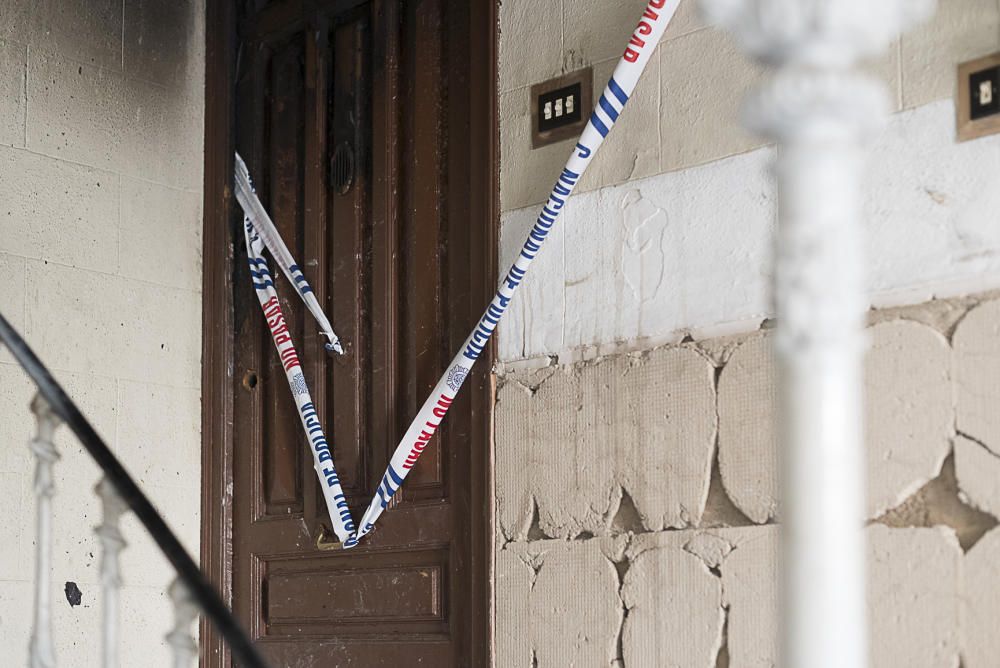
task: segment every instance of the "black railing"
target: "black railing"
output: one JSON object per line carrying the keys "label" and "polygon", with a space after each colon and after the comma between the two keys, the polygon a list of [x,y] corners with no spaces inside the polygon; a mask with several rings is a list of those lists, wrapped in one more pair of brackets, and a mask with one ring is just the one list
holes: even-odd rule
{"label": "black railing", "polygon": [[269,668],[267,664],[218,594],[145,495],[77,407],[19,334],[0,313],[0,339],[38,388],[39,393],[52,409],[72,431],[100,467],[123,501],[141,522],[169,561],[205,616],[212,622],[229,645],[236,659],[246,668]]}

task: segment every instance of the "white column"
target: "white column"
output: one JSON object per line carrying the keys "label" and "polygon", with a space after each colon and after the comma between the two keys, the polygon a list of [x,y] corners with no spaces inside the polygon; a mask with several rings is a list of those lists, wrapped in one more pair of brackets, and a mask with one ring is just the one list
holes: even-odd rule
{"label": "white column", "polygon": [[122,583],[120,572],[120,552],[127,545],[120,530],[120,518],[127,510],[127,506],[118,494],[113,485],[107,478],[103,478],[94,491],[101,499],[103,512],[102,523],[94,530],[101,543],[101,554],[100,577],[102,593],[102,665],[106,668],[119,668],[119,655],[120,591]]}
{"label": "white column", "polygon": [[51,630],[51,608],[52,602],[51,579],[52,551],[52,499],[55,493],[53,474],[53,465],[60,458],[53,441],[54,433],[61,422],[41,395],[36,395],[30,406],[36,420],[36,434],[29,444],[36,461],[34,491],[36,498],[36,551],[35,592],[32,631],[29,648],[29,668],[55,668],[56,663]]}
{"label": "white column", "polygon": [[175,618],[175,623],[173,628],[166,638],[173,652],[173,668],[189,668],[197,657],[198,647],[191,633],[191,625],[197,619],[199,612],[198,606],[187,588],[179,579],[174,579],[168,590],[168,594],[174,606]]}
{"label": "white column", "polygon": [[792,668],[854,668],[868,665],[865,593],[863,402],[864,313],[866,309],[863,217],[864,147],[880,127],[889,107],[884,85],[855,69],[859,60],[880,55],[900,30],[930,12],[931,3],[925,0],[701,0],[710,19],[732,30],[753,56],[777,68],[770,80],[748,98],[744,113],[747,126],[778,143],[776,174],[779,204],[774,290],[782,475],[783,564],[781,625],[782,665]]}

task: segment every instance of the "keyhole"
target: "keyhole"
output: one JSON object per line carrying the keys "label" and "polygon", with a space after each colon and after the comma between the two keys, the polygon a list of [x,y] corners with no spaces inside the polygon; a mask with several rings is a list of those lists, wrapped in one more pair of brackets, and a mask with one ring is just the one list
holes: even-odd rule
{"label": "keyhole", "polygon": [[252,390],[256,387],[258,382],[258,378],[257,374],[253,371],[247,371],[244,375],[242,382],[243,386],[247,389]]}

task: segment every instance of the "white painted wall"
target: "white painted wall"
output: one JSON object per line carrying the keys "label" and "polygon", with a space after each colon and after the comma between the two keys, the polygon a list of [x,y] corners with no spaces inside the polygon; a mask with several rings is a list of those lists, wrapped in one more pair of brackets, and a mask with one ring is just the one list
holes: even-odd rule
{"label": "white painted wall", "polygon": [[[508,360],[552,354],[573,359],[624,347],[638,349],[691,334],[698,338],[725,332],[754,329],[771,313],[769,293],[776,196],[768,169],[773,157],[772,148],[762,148],[712,163],[585,192],[573,198],[524,286],[525,299],[515,300],[501,330],[501,358]],[[869,277],[872,304],[882,307],[1000,287],[1000,147],[1000,135],[960,144],[954,142],[954,106],[947,99],[895,115],[874,149],[868,183]],[[502,234],[502,262],[513,261],[537,214],[535,206],[505,213]],[[628,140],[628,135],[611,136],[610,142]]]}
{"label": "white painted wall", "polygon": [[[702,26],[694,17],[694,0],[686,0],[623,116],[552,233],[499,331],[500,357],[506,361],[548,355],[573,360],[619,349],[638,349],[680,338],[754,329],[771,313],[768,295],[771,245],[776,202],[768,169],[773,151],[739,129],[738,104],[761,75],[719,31]],[[895,94],[896,113],[874,147],[869,184],[869,281],[873,306],[897,305],[1000,286],[1000,226],[995,215],[1000,199],[1000,137],[959,144],[954,140],[954,67],[959,61],[1000,49],[1000,11],[995,0],[944,0],[934,23],[905,36],[887,59],[871,66]],[[643,2],[530,2],[508,0],[502,5],[501,76],[501,136],[502,266],[513,259],[573,142],[530,151],[529,86],[556,72],[594,64],[596,89],[603,87]],[[561,56],[536,52],[537,29],[564,22],[561,38],[546,40],[562,45]],[[530,54],[532,62],[525,67],[517,54]]]}
{"label": "white painted wall", "polygon": [[[141,484],[195,557],[198,553],[200,453],[201,238],[204,34],[202,1],[132,0],[0,0],[0,310],[26,337]],[[27,659],[33,572],[32,462],[28,451],[30,386],[7,352],[0,352],[0,488],[5,500],[0,508],[0,653],[11,666]],[[99,522],[99,506],[91,491],[97,480],[96,467],[66,432],[57,439],[63,457],[57,466],[54,573],[57,656],[61,666],[92,666],[98,662],[98,548],[91,529]],[[123,666],[168,665],[164,637],[172,616],[164,592],[172,573],[133,518],[125,521]],[[82,606],[71,607],[62,593],[66,581],[75,581],[83,593]]]}
{"label": "white painted wall", "polygon": [[[697,19],[694,0],[681,0],[680,9],[623,115],[549,237],[499,329],[500,357],[496,422],[497,666],[776,666],[777,498],[772,369],[767,325],[776,192],[768,170],[775,150],[741,130],[737,107],[763,75],[723,34]],[[873,667],[991,667],[1000,648],[988,625],[999,619],[1000,463],[1000,292],[1000,136],[957,144],[954,135],[954,71],[959,62],[1000,50],[999,0],[939,0],[938,16],[896,43],[887,57],[869,65],[893,93],[894,113],[873,148],[868,175],[869,286],[873,310],[866,375],[869,603]],[[573,142],[530,150],[529,87],[552,76],[593,64],[596,91],[602,89],[646,0],[504,0],[501,6],[501,262],[504,269],[522,243]]]}

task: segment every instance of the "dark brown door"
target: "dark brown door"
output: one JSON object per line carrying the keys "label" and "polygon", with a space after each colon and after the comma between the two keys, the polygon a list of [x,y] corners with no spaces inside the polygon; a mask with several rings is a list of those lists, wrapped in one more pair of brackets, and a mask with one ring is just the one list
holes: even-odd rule
{"label": "dark brown door", "polygon": [[[282,276],[276,286],[356,520],[369,502],[396,442],[488,301],[495,280],[491,259],[495,226],[483,199],[494,187],[492,138],[471,115],[487,113],[493,83],[471,75],[470,51],[493,36],[489,27],[478,37],[471,29],[476,11],[467,0],[392,0],[300,2],[250,2],[238,19],[234,142],[247,162],[260,195],[346,346],[343,357],[325,353],[316,327]],[[341,551],[334,541],[297,414],[248,277],[240,236],[234,236],[233,301],[232,606],[275,666],[483,666],[488,658],[488,496],[486,484],[489,389],[486,361],[456,401],[444,424],[371,536],[354,550]]]}

